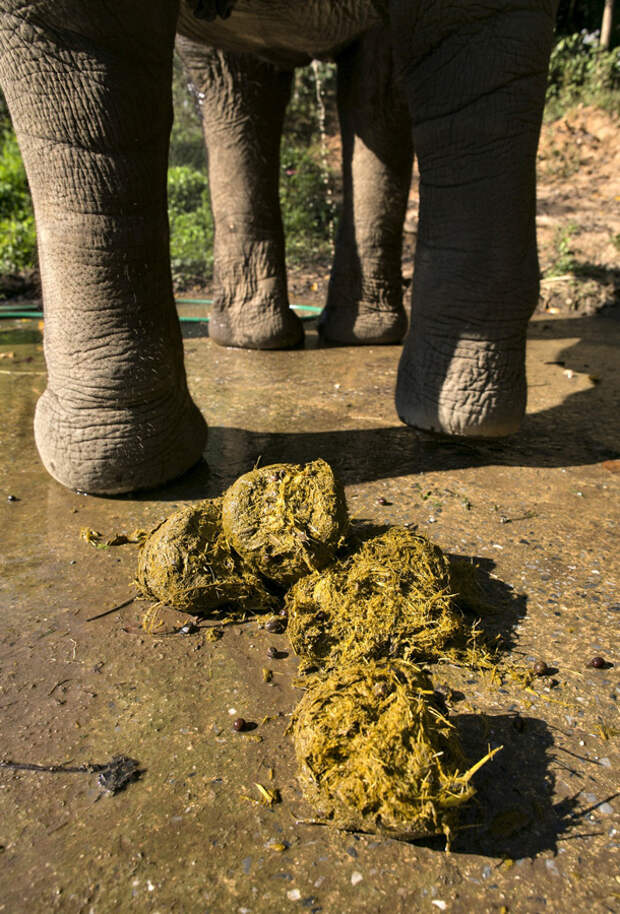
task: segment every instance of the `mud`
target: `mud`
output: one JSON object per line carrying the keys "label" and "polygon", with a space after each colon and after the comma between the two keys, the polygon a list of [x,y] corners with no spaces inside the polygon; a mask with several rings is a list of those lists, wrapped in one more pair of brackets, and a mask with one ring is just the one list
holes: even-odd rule
{"label": "mud", "polygon": [[[620,459],[617,358],[620,323],[610,310],[596,317],[538,317],[531,325],[528,351],[529,411],[520,436],[502,443],[449,442],[415,433],[398,423],[392,397],[399,347],[319,350],[311,324],[306,349],[287,353],[222,350],[198,334],[185,341],[191,390],[210,423],[207,463],[165,490],[116,500],[85,497],[63,489],[47,476],[38,462],[32,435],[33,409],[46,381],[39,335],[33,322],[1,324],[0,359],[2,577],[0,663],[1,756],[8,761],[46,765],[93,765],[121,755],[137,760],[142,776],[115,796],[103,796],[95,778],[73,774],[0,770],[0,912],[238,912],[307,911],[341,912],[615,910],[618,902],[619,799],[618,792],[618,478]],[[291,740],[285,731],[301,693],[292,686],[297,667],[286,637],[249,624],[227,626],[217,642],[203,628],[191,634],[148,635],[139,624],[148,602],[134,602],[91,622],[85,621],[131,598],[137,546],[94,548],[79,537],[83,526],[100,531],[104,541],[117,531],[151,527],[176,508],[221,492],[260,458],[262,462],[327,460],[344,483],[352,515],[375,523],[416,524],[447,552],[477,560],[486,574],[484,598],[498,609],[483,621],[490,634],[500,634],[512,660],[527,667],[542,659],[552,671],[527,687],[447,664],[429,665],[435,684],[445,696],[469,760],[501,744],[505,748],[473,778],[477,793],[447,856],[441,838],[410,844],[307,824],[313,813],[302,799]],[[267,807],[256,784],[280,792],[281,802]],[[587,666],[595,654],[614,664],[602,670]],[[181,629],[188,617],[172,614],[167,630]],[[231,724],[240,716],[251,726],[240,733]]]}

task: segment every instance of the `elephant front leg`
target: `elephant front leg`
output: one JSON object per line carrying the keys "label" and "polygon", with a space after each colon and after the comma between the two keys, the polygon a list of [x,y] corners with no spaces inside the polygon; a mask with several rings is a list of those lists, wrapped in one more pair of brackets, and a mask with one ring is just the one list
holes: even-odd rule
{"label": "elephant front leg", "polygon": [[404,337],[408,321],[403,307],[401,265],[403,226],[411,178],[413,154],[410,123],[406,99],[395,81],[389,31],[378,27],[368,33],[338,58],[338,104],[343,146],[343,204],[326,306],[320,319],[320,333],[328,341],[345,344],[398,343]]}
{"label": "elephant front leg", "polygon": [[50,474],[66,486],[97,494],[113,494],[161,484],[188,469],[202,456],[207,429],[187,390],[180,333],[173,300],[169,263],[165,182],[171,111],[171,69],[175,6],[161,0],[106,3],[67,0],[33,4],[12,0],[5,4],[0,20],[0,75],[25,162],[35,208],[45,320],[44,347],[48,371],[47,387],[36,408],[35,435],[40,455]]}
{"label": "elephant front leg", "polygon": [[420,210],[413,290],[412,322],[399,365],[396,404],[401,419],[412,426],[456,435],[501,436],[517,430],[526,404],[525,349],[527,323],[537,303],[539,277],[535,228],[535,159],[545,94],[547,66],[553,31],[553,4],[537,0],[450,3],[411,4],[403,0],[392,0],[390,7],[395,45],[407,88],[420,171]]}
{"label": "elephant front leg", "polygon": [[180,35],[176,45],[192,82],[201,113],[207,151],[211,202],[215,228],[214,254],[216,291],[209,327],[210,338],[220,345],[257,349],[278,349],[296,346],[303,340],[302,322],[289,307],[285,261],[285,247],[279,199],[279,150],[284,116],[290,93],[291,73],[281,71],[248,55],[235,54],[206,47]]}

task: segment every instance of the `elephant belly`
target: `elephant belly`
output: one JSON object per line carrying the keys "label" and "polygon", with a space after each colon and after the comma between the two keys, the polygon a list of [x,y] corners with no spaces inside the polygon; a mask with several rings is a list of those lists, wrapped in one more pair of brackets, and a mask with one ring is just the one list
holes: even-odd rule
{"label": "elephant belly", "polygon": [[238,0],[230,17],[226,20],[218,19],[212,22],[197,19],[186,2],[182,2],[178,24],[178,32],[188,38],[230,51],[252,53],[277,65],[286,68],[306,65],[312,58],[331,58],[364,32],[383,21],[380,11],[381,0],[276,0]]}

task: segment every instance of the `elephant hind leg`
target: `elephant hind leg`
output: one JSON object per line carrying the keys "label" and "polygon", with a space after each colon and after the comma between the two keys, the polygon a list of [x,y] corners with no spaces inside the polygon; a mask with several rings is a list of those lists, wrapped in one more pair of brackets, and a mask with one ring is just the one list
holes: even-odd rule
{"label": "elephant hind leg", "polygon": [[303,340],[303,324],[288,305],[284,236],[279,201],[279,150],[284,116],[290,93],[292,74],[248,55],[216,50],[179,35],[177,48],[192,82],[200,108],[207,151],[211,202],[215,227],[214,257],[216,289],[209,330],[210,338],[220,345],[257,349],[276,349],[293,347]]}
{"label": "elephant hind leg", "polygon": [[401,259],[403,226],[411,178],[413,156],[410,119],[405,96],[395,81],[389,30],[377,27],[367,33],[338,58],[338,104],[343,146],[343,204],[326,306],[320,321],[320,333],[326,341],[345,344],[399,343],[407,330],[407,320],[402,301]]}

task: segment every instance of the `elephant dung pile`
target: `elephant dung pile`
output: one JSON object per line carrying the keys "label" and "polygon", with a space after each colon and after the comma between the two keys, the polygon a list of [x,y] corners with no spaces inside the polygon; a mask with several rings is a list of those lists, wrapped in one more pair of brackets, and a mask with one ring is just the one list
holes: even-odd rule
{"label": "elephant dung pile", "polygon": [[469,778],[489,756],[467,771],[454,730],[433,701],[433,686],[427,674],[411,662],[431,662],[446,654],[452,643],[470,631],[454,601],[449,563],[441,550],[425,537],[405,528],[394,527],[355,546],[349,542],[345,556],[337,557],[349,525],[344,491],[326,462],[318,459],[304,466],[277,464],[254,470],[237,479],[221,497],[181,509],[153,530],[141,547],[137,580],[143,594],[189,612],[206,614],[226,604],[242,612],[274,610],[284,594],[290,640],[304,671],[315,671],[301,682],[306,691],[295,713],[292,728],[302,787],[321,819],[342,828],[384,832],[394,836],[413,837],[443,832],[449,837],[457,808],[474,793]]}
{"label": "elephant dung pile", "polygon": [[257,611],[273,608],[277,600],[269,590],[270,584],[285,585],[331,562],[348,526],[348,517],[343,490],[326,461],[316,460],[304,466],[280,464],[254,470],[242,476],[218,499],[206,500],[176,512],[151,531],[142,546],[139,556],[137,582],[142,594],[187,612],[206,613],[228,604]]}
{"label": "elephant dung pile", "polygon": [[227,604],[235,604],[241,609],[268,609],[274,606],[275,599],[267,590],[263,581],[230,550],[222,529],[222,499],[211,499],[181,509],[169,517],[151,531],[141,548],[138,561],[137,583],[143,595],[191,613],[207,613]]}
{"label": "elephant dung pile", "polygon": [[434,704],[432,680],[420,668],[402,660],[347,664],[315,679],[297,707],[291,725],[302,788],[306,797],[319,811],[320,818],[344,829],[386,833],[394,837],[410,839],[443,832],[449,839],[458,806],[467,801],[475,792],[470,782],[473,774],[490,756],[468,770],[454,728]]}
{"label": "elephant dung pile", "polygon": [[252,471],[239,478],[226,492],[223,499],[223,525],[225,534],[232,548],[257,572],[282,585],[289,585],[310,571],[323,568],[333,560],[348,525],[348,516],[343,488],[336,480],[330,466],[324,461],[319,459],[303,466],[276,464]]}
{"label": "elephant dung pile", "polygon": [[432,661],[438,658],[446,645],[462,627],[462,618],[455,610],[450,594],[450,577],[448,561],[440,550],[425,537],[403,528],[395,527],[364,542],[358,550],[344,560],[335,562],[323,572],[310,574],[300,580],[289,590],[286,599],[289,617],[288,633],[295,652],[306,661],[330,667],[360,661],[393,656],[408,660]]}

